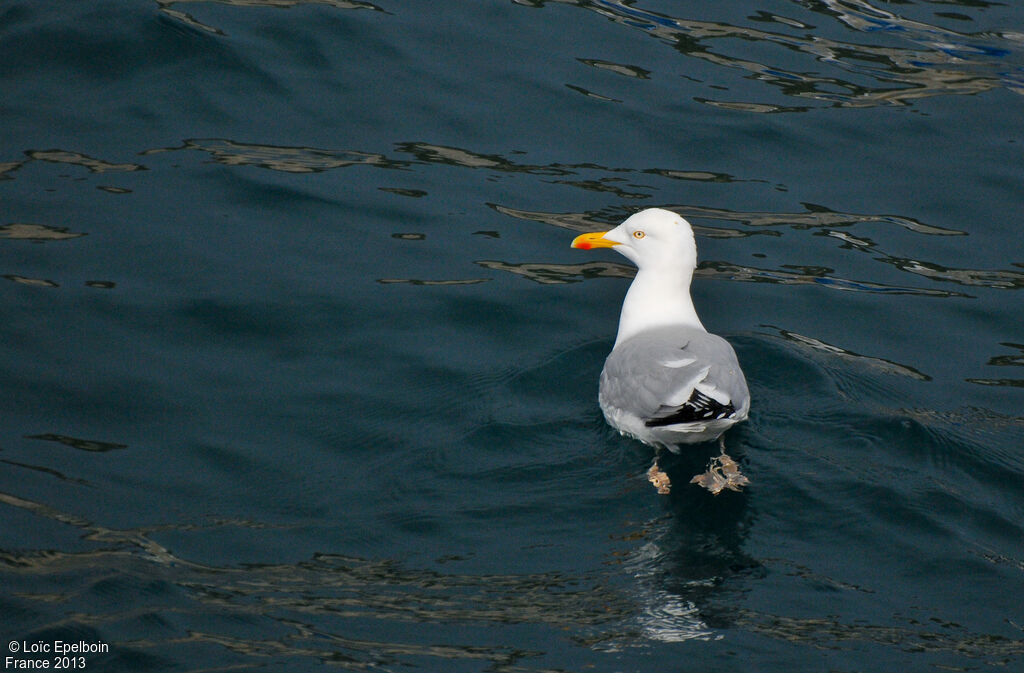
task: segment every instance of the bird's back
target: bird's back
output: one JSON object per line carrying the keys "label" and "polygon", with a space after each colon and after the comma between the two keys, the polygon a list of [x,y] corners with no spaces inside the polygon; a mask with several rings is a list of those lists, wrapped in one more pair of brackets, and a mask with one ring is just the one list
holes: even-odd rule
{"label": "bird's back", "polygon": [[601,375],[599,401],[607,421],[622,432],[650,444],[674,448],[679,444],[690,444],[713,440],[732,425],[745,419],[749,410],[750,400],[747,384],[733,349],[727,341],[700,328],[680,325],[651,329],[640,333],[620,343],[607,358]]}

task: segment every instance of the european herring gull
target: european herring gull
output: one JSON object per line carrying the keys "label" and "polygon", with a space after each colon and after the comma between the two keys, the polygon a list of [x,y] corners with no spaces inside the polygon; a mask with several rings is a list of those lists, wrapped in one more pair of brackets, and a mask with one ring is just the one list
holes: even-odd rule
{"label": "european herring gull", "polygon": [[[654,207],[635,214],[610,231],[583,234],[575,238],[571,247],[583,249],[612,248],[634,262],[639,268],[623,302],[615,344],[604,365],[599,384],[599,404],[608,423],[622,433],[653,446],[679,453],[681,445],[719,440],[726,429],[747,418],[750,405],[748,386],[733,349],[725,339],[707,332],[696,313],[689,290],[698,255],[691,225],[676,213]],[[722,440],[722,456],[714,460],[708,472],[693,479],[715,493],[725,488],[737,490],[748,481],[725,454]],[[661,492],[667,492],[668,478],[657,466],[657,458],[648,475]]]}

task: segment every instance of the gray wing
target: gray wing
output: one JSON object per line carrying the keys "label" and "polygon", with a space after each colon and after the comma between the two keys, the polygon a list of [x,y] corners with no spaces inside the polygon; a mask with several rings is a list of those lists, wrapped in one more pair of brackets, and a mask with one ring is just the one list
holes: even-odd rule
{"label": "gray wing", "polygon": [[699,329],[687,327],[666,327],[643,332],[627,340],[614,349],[606,360],[600,383],[602,404],[637,417],[648,427],[656,427],[726,418],[745,419],[749,409],[749,394],[746,382],[732,347],[722,338]]}

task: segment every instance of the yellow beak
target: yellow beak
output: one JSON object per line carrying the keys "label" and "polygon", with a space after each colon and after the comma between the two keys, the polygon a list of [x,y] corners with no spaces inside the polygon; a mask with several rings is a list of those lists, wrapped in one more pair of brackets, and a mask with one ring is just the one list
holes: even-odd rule
{"label": "yellow beak", "polygon": [[595,232],[582,234],[576,237],[571,243],[571,247],[586,250],[597,248],[610,248],[620,243],[608,239],[603,237],[607,232]]}

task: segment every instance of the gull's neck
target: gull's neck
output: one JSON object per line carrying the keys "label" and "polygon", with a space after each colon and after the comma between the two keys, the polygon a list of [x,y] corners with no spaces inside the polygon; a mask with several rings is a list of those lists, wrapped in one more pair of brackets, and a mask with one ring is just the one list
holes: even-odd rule
{"label": "gull's neck", "polygon": [[662,268],[640,269],[629,288],[623,304],[615,346],[640,332],[657,327],[680,325],[705,329],[697,316],[690,293],[693,269],[681,270],[677,267],[672,269]]}

